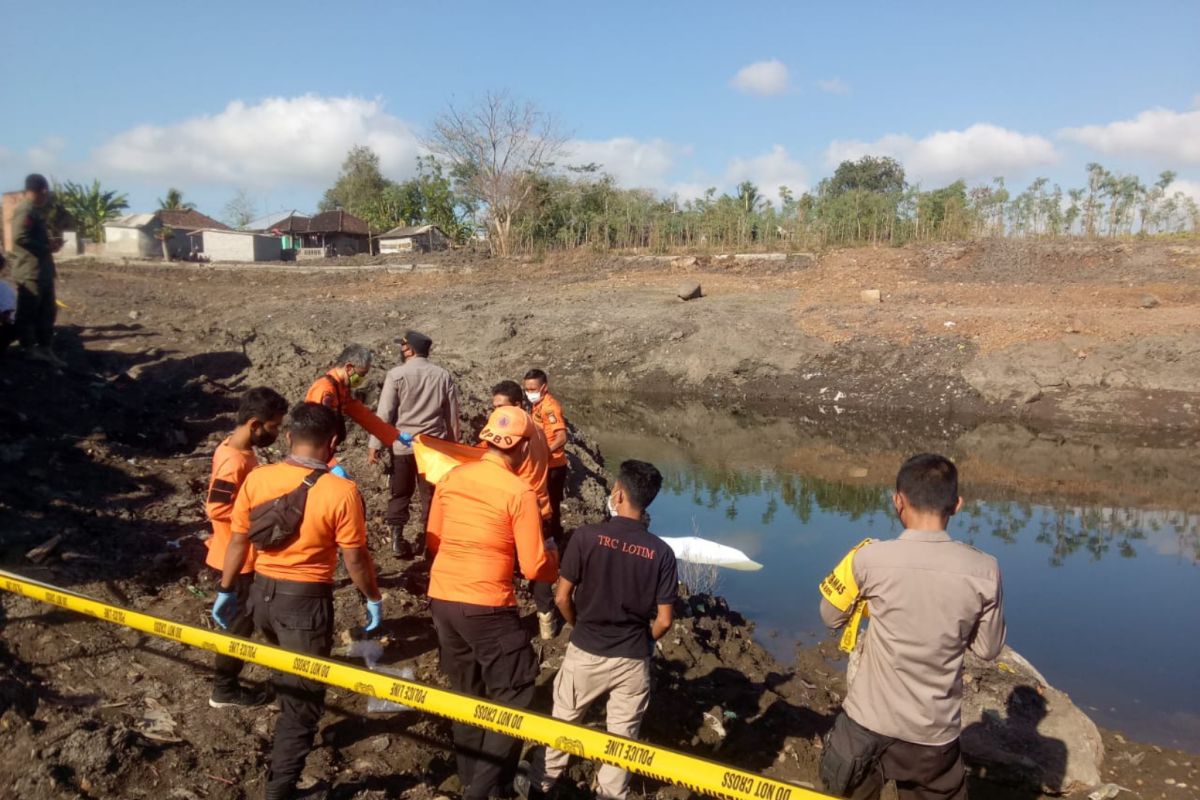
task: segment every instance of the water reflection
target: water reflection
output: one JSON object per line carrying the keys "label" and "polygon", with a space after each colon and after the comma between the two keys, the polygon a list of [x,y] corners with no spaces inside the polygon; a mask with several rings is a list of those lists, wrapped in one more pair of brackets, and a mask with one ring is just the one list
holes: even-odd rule
{"label": "water reflection", "polygon": [[[1139,543],[1158,555],[1174,555],[1192,562],[1200,562],[1200,513],[1172,510],[1083,506],[1036,506],[1029,502],[968,500],[955,522],[960,538],[975,546],[986,547],[986,536],[1012,545],[1024,531],[1034,530],[1034,540],[1049,549],[1048,563],[1057,568],[1075,553],[1086,553],[1095,561],[1111,553],[1123,558],[1136,558]],[[771,470],[720,469],[700,464],[673,464],[660,466],[664,473],[664,489],[672,495],[689,497],[692,507],[721,512],[729,523],[746,522],[738,503],[747,498],[763,498],[766,504],[758,513],[758,524],[772,526],[782,505],[801,523],[809,523],[816,511],[836,513],[854,522],[868,514],[887,514],[891,511],[890,488],[847,483]]]}
{"label": "water reflection", "polygon": [[901,532],[891,507],[889,486],[903,457],[923,449],[950,453],[960,465],[967,504],[951,524],[951,535],[998,557],[1003,571],[1010,642],[1099,723],[1147,742],[1200,751],[1200,613],[1200,464],[1190,448],[1033,433],[1008,426],[946,431],[942,439],[929,432],[909,438],[882,424],[838,430],[780,418],[752,420],[692,406],[663,414],[635,404],[622,404],[621,413],[575,414],[611,463],[630,456],[654,461],[665,474],[665,490],[651,508],[654,531],[666,536],[697,534],[738,548],[766,566],[760,573],[721,572],[721,593],[757,626],[758,639],[784,661],[794,649],[826,635],[819,618],[816,585],[827,570],[861,538],[890,538]]}

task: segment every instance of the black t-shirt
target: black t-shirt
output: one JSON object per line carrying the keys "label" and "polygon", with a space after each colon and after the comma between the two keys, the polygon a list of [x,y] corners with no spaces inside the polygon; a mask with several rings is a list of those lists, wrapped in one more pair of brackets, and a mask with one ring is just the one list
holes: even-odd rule
{"label": "black t-shirt", "polygon": [[567,543],[560,565],[560,575],[575,585],[574,600],[577,616],[570,642],[594,656],[647,658],[654,652],[649,626],[657,615],[657,605],[674,603],[677,596],[677,576],[675,555],[669,546],[649,531],[642,522],[618,516],[603,523],[583,526],[575,530]]}

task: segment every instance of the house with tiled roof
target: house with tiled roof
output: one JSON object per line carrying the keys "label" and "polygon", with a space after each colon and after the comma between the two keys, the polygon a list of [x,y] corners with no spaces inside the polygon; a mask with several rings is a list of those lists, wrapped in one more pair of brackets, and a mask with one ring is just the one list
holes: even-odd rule
{"label": "house with tiled roof", "polygon": [[301,235],[304,246],[300,253],[301,257],[323,256],[345,256],[370,252],[371,231],[367,222],[348,212],[340,209],[320,213],[308,219],[306,228]]}
{"label": "house with tiled roof", "polygon": [[429,252],[448,249],[451,243],[450,237],[438,226],[431,224],[416,226],[399,226],[377,236],[380,254],[417,252]]}
{"label": "house with tiled roof", "polygon": [[206,230],[229,230],[228,226],[194,209],[179,209],[127,215],[104,224],[105,240],[103,251],[105,255],[144,258],[163,258],[165,248],[159,232],[165,227],[170,229],[170,235],[166,241],[165,251],[172,259],[189,257],[198,249],[202,250],[202,236],[191,236],[195,232]]}

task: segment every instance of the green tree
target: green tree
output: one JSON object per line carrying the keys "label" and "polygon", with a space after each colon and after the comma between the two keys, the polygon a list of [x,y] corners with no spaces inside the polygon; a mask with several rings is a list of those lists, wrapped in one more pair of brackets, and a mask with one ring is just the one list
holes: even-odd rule
{"label": "green tree", "polygon": [[829,195],[835,197],[850,191],[859,190],[883,194],[899,194],[907,187],[904,169],[896,160],[889,157],[864,156],[857,161],[844,161],[838,166],[828,184],[827,191]]}
{"label": "green tree", "polygon": [[112,190],[104,190],[97,179],[89,187],[69,181],[55,187],[55,194],[64,210],[75,220],[81,234],[92,241],[104,242],[104,224],[119,217],[129,206],[126,195]]}
{"label": "green tree", "polygon": [[1082,223],[1084,235],[1090,237],[1098,235],[1099,216],[1101,205],[1100,199],[1110,178],[1109,173],[1099,163],[1091,162],[1086,166],[1088,177],[1082,208]]}
{"label": "green tree", "polygon": [[918,198],[918,230],[923,231],[926,238],[949,239],[957,239],[966,238],[970,232],[971,224],[965,181],[959,180],[947,186],[936,190],[921,193]]}
{"label": "green tree", "polygon": [[158,200],[159,210],[195,210],[196,207],[194,203],[184,201],[182,192],[176,188],[172,187],[167,190],[165,197]]}
{"label": "green tree", "polygon": [[748,215],[757,213],[767,201],[760,193],[757,186],[752,182],[748,180],[741,182],[737,187],[736,198],[744,213]]}
{"label": "green tree", "polygon": [[341,172],[333,187],[326,191],[319,207],[320,211],[344,210],[367,221],[375,231],[385,230],[395,222],[395,218],[389,218],[388,206],[382,198],[390,183],[381,173],[379,156],[369,147],[356,145],[351,148],[342,164]]}

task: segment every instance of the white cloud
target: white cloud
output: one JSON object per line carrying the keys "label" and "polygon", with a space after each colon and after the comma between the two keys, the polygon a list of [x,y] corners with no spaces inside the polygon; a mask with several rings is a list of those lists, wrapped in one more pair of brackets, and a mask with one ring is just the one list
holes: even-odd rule
{"label": "white cloud", "polygon": [[200,116],[164,126],[142,125],[116,135],[92,153],[97,167],[114,174],[179,185],[185,183],[240,185],[262,188],[277,185],[321,185],[334,179],[348,150],[355,144],[369,146],[379,155],[384,173],[398,178],[412,173],[416,156],[421,152],[416,134],[404,121],[386,112],[381,101],[350,97],[325,97],[311,94],[292,98],[270,98],[255,104],[234,101],[218,114]]}
{"label": "white cloud", "polygon": [[834,77],[830,79],[818,80],[815,85],[822,91],[830,94],[841,95],[846,95],[850,93],[850,86],[839,78]]}
{"label": "white cloud", "polygon": [[748,180],[757,186],[762,196],[773,204],[779,204],[778,191],[781,186],[787,186],[797,197],[809,188],[808,170],[792,158],[782,145],[774,145],[769,151],[755,156],[730,158],[722,175],[715,177],[703,170],[696,170],[687,179],[674,182],[667,187],[667,196],[676,196],[681,203],[703,197],[709,188],[715,188],[718,193],[734,194],[738,183]]}
{"label": "white cloud", "polygon": [[1106,125],[1093,125],[1063,129],[1059,133],[1060,138],[1079,143],[1104,154],[1142,156],[1157,160],[1168,166],[1192,165],[1200,164],[1200,110],[1181,112],[1163,108],[1155,108],[1142,112],[1132,119],[1113,122]]}
{"label": "white cloud", "polygon": [[49,171],[58,165],[60,156],[66,147],[66,140],[56,136],[51,136],[26,150],[26,161],[30,168],[37,171]]}
{"label": "white cloud", "polygon": [[1179,191],[1192,198],[1198,203],[1200,203],[1200,180],[1176,179],[1167,187],[1167,195],[1172,195]]}
{"label": "white cloud", "polygon": [[1055,163],[1060,157],[1053,144],[1044,137],[1016,132],[990,124],[976,124],[959,131],[939,131],[920,139],[901,134],[889,134],[873,142],[854,140],[834,140],[825,151],[826,166],[833,168],[845,160],[855,160],[865,155],[889,156],[901,161],[911,181],[930,181],[977,178],[1022,171],[1035,166]]}
{"label": "white cloud", "polygon": [[776,95],[786,91],[789,83],[788,67],[775,58],[750,64],[740,69],[732,80],[731,85],[743,93],[762,95]]}
{"label": "white cloud", "polygon": [[727,185],[735,185],[745,180],[750,180],[757,186],[762,194],[773,202],[777,201],[779,186],[787,186],[797,197],[808,188],[809,182],[808,172],[804,166],[791,158],[786,149],[780,145],[774,145],[769,152],[748,158],[735,158],[730,161],[725,176]]}
{"label": "white cloud", "polygon": [[667,195],[676,197],[681,202],[698,199],[704,196],[708,189],[716,186],[716,181],[707,182],[699,181],[680,181],[671,185],[667,191]]}
{"label": "white cloud", "polygon": [[678,147],[662,139],[655,139],[644,141],[629,137],[618,137],[605,140],[573,140],[567,144],[564,162],[576,166],[594,162],[600,165],[602,171],[612,175],[621,186],[633,188],[657,188],[663,185],[667,175],[674,166],[676,155],[688,154],[688,149]]}

